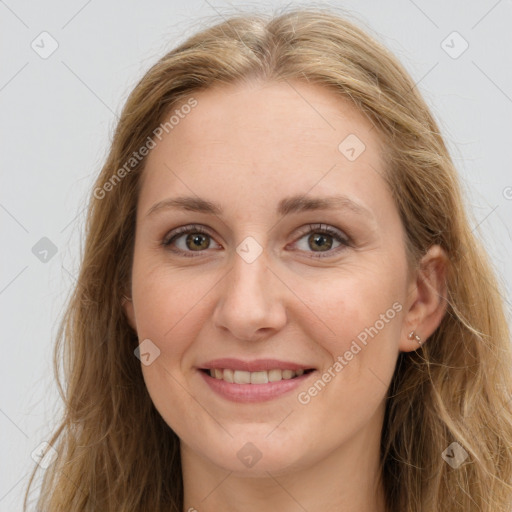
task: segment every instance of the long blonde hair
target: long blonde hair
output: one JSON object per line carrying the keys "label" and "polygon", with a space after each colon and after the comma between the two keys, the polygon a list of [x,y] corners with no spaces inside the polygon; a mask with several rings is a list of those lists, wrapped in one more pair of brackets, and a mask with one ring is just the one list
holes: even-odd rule
{"label": "long blonde hair", "polygon": [[[55,367],[65,414],[49,442],[58,451],[58,459],[45,471],[37,509],[54,512],[182,511],[183,501],[179,440],[157,412],[144,385],[139,359],[133,355],[138,341],[122,310],[123,294],[129,294],[137,199],[145,157],[127,169],[125,164],[147,141],[173,108],[204,88],[258,78],[269,81],[299,80],[323,86],[349,101],[373,123],[386,142],[386,176],[407,234],[407,247],[412,269],[432,244],[441,244],[450,260],[447,278],[447,311],[438,329],[419,350],[399,356],[389,393],[381,443],[382,472],[388,511],[509,512],[512,506],[512,413],[510,403],[512,358],[510,337],[499,286],[481,243],[472,231],[456,171],[436,123],[411,78],[392,54],[357,26],[329,9],[297,9],[285,11],[273,17],[260,14],[241,14],[200,31],[159,60],[140,81],[127,100],[116,129],[108,157],[95,185],[88,212],[85,244],[78,280],[60,329],[55,349]],[[468,458],[456,469],[446,462],[443,453],[454,442],[467,452]],[[65,386],[59,381],[59,361],[64,363]],[[25,505],[38,467],[34,468],[25,497]]]}

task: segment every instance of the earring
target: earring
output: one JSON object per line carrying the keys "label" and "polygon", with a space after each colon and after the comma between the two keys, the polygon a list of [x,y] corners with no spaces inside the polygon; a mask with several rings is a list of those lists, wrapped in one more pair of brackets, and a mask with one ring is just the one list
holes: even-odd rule
{"label": "earring", "polygon": [[420,346],[422,343],[422,342],[421,338],[417,335],[416,334],[414,330],[409,333],[408,338],[409,340],[413,340],[414,339]]}

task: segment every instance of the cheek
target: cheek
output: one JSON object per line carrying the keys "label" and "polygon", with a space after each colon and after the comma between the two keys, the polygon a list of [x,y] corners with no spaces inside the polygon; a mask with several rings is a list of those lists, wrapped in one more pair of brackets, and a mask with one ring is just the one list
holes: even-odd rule
{"label": "cheek", "polygon": [[[332,275],[327,286],[314,286],[307,284],[310,307],[316,315],[310,315],[310,319],[302,322],[303,329],[308,329],[307,336],[317,348],[321,347],[326,355],[327,362],[314,386],[302,390],[299,400],[300,404],[310,404],[305,408],[321,417],[327,404],[335,404],[337,412],[323,418],[325,426],[329,425],[334,429],[339,428],[339,422],[349,422],[355,429],[362,419],[368,420],[383,401],[394,372],[398,355],[403,312],[403,292],[401,278],[390,269],[377,264],[365,266],[365,270],[352,268],[347,272]],[[360,411],[349,419],[345,416],[348,411]],[[306,294],[305,286],[301,293]]]}
{"label": "cheek", "polygon": [[[364,275],[355,271],[330,279],[328,287],[309,286],[308,304],[315,314],[310,313],[310,318],[302,321],[303,328],[308,329],[307,336],[317,348],[321,346],[328,357],[325,367],[321,371],[318,379],[308,388],[301,389],[298,401],[303,409],[305,422],[311,417],[320,418],[325,431],[355,431],[373,416],[384,400],[396,365],[403,312],[400,278],[388,272],[384,272],[376,266],[373,270],[367,266]],[[306,288],[301,292],[306,293]]]}
{"label": "cheek", "polygon": [[172,269],[159,254],[151,254],[149,250],[136,249],[135,254],[132,275],[132,287],[137,323],[139,330],[150,329],[160,340],[183,318],[199,300],[207,283],[201,283],[191,278],[191,274]]}
{"label": "cheek", "polygon": [[296,294],[307,299],[306,303],[309,319],[302,324],[308,328],[310,337],[321,344],[333,357],[350,349],[351,343],[355,340],[363,344],[372,340],[382,339],[395,340],[394,349],[398,344],[397,336],[400,331],[403,290],[398,276],[367,267],[363,272],[350,271],[331,274],[328,282],[302,282],[302,287]]}
{"label": "cheek", "polygon": [[198,280],[191,278],[191,274],[171,269],[157,258],[143,254],[139,256],[136,251],[134,260],[132,282],[133,301],[139,340],[150,339],[160,350],[159,362],[165,364],[165,368],[175,368],[188,346],[195,339],[195,331],[199,330],[201,326],[200,318],[203,314],[202,305],[204,297],[211,285],[208,278]]}
{"label": "cheek", "polygon": [[133,294],[139,341],[149,339],[158,347],[159,353],[151,365],[142,365],[142,372],[146,387],[154,405],[169,426],[181,437],[186,437],[191,424],[201,424],[204,420],[204,411],[191,398],[189,378],[192,361],[190,355],[193,350],[194,342],[201,328],[209,317],[206,307],[205,295],[214,283],[208,283],[209,279],[194,280],[182,273],[174,271],[171,273],[163,264],[152,268],[139,264],[134,264]]}

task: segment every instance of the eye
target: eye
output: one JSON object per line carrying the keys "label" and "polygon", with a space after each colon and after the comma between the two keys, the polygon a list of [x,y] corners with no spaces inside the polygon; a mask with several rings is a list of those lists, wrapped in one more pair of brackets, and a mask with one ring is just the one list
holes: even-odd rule
{"label": "eye", "polygon": [[[351,246],[351,241],[349,237],[345,235],[339,230],[330,226],[319,224],[310,224],[307,231],[303,232],[301,237],[294,243],[298,244],[301,240],[306,239],[305,244],[301,250],[308,252],[308,247],[318,254],[311,255],[314,257],[324,257],[331,256],[343,250],[347,247]],[[333,241],[338,244],[332,251]]]}
{"label": "eye", "polygon": [[173,252],[179,253],[187,257],[193,257],[195,256],[194,252],[203,252],[204,249],[210,248],[212,237],[204,227],[200,225],[191,225],[178,228],[168,234],[162,242],[162,245],[169,248]]}
{"label": "eye", "polygon": [[[301,237],[294,243],[296,244],[304,238],[308,237],[306,241],[306,248],[299,249],[307,252],[317,252],[311,257],[323,257],[330,256],[337,253],[347,247],[351,246],[351,240],[339,230],[330,226],[319,224],[309,224],[307,231],[302,230]],[[199,225],[191,225],[178,228],[170,232],[162,241],[162,245],[174,252],[187,257],[194,257],[198,253],[210,248],[213,238],[203,226]],[[333,242],[338,244],[332,251]],[[312,247],[312,251],[307,250]],[[322,253],[329,253],[325,255]]]}

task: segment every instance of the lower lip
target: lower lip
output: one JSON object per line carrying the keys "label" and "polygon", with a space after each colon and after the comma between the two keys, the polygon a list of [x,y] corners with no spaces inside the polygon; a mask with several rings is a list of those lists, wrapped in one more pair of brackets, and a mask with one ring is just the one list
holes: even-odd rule
{"label": "lower lip", "polygon": [[212,377],[204,371],[199,370],[199,372],[212,390],[224,398],[236,402],[243,402],[248,403],[269,401],[292,391],[299,387],[308,378],[315,373],[315,371],[290,379],[284,379],[280,381],[264,384],[242,384],[230,383],[223,380]]}

